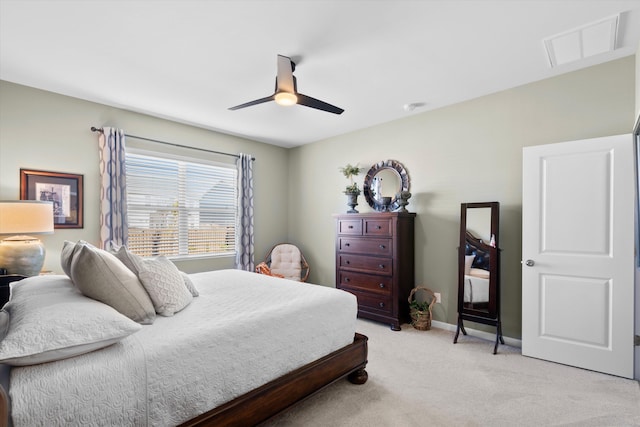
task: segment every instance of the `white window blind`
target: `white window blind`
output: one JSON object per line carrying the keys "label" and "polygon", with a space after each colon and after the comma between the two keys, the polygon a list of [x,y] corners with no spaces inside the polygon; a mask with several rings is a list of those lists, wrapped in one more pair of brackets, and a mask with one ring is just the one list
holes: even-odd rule
{"label": "white window blind", "polygon": [[126,157],[128,227],[128,248],[133,252],[144,257],[161,255],[172,257],[214,255],[231,255],[235,253],[235,228],[237,207],[236,188],[237,171],[234,165],[206,163],[193,159],[166,157],[127,150]]}

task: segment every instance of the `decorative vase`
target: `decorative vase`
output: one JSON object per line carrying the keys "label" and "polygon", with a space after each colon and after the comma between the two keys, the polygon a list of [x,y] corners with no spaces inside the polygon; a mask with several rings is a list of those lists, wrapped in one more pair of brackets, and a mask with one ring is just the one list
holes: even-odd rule
{"label": "decorative vase", "polygon": [[398,206],[399,207],[395,209],[395,212],[407,212],[409,211],[405,208],[409,203],[409,198],[411,198],[411,193],[408,191],[401,191],[396,195]]}
{"label": "decorative vase", "polygon": [[347,206],[351,207],[350,208],[347,212],[348,213],[360,213],[354,207],[358,205],[357,200],[359,193],[354,193],[344,192],[347,196]]}

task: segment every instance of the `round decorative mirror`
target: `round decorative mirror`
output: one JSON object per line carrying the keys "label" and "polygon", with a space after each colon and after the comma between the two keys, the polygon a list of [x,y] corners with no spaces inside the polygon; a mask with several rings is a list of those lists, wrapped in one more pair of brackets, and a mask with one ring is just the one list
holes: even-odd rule
{"label": "round decorative mirror", "polygon": [[410,184],[409,176],[405,168],[400,162],[393,160],[386,160],[374,164],[369,170],[364,178],[363,191],[367,203],[376,211],[393,211],[401,207],[398,198],[400,192],[408,192]]}

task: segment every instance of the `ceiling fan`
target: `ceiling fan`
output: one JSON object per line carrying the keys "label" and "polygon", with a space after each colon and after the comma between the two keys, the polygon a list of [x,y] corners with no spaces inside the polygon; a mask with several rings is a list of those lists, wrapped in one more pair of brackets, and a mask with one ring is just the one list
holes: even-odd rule
{"label": "ceiling fan", "polygon": [[297,104],[312,108],[337,114],[341,114],[344,110],[335,106],[303,94],[297,92],[296,77],[292,75],[295,70],[295,64],[289,57],[278,55],[277,62],[277,72],[275,92],[273,95],[252,101],[229,108],[229,110],[236,110],[252,106],[271,101],[274,101],[280,105],[285,105],[285,106]]}

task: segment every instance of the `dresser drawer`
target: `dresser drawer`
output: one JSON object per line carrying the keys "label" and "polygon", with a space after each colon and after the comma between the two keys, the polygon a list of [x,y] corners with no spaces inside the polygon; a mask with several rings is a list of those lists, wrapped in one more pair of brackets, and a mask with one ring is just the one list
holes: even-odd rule
{"label": "dresser drawer", "polygon": [[339,254],[339,267],[363,270],[367,270],[375,273],[392,275],[392,258],[380,258],[361,255],[345,254]]}
{"label": "dresser drawer", "polygon": [[338,234],[358,235],[362,235],[362,219],[342,219],[338,221]]}
{"label": "dresser drawer", "polygon": [[356,295],[359,309],[372,310],[372,309],[387,314],[391,314],[393,309],[391,296],[386,296],[382,294],[369,293],[360,291],[356,289],[347,288],[346,290]]}
{"label": "dresser drawer", "polygon": [[392,256],[392,239],[363,238],[346,237],[339,237],[339,250],[342,252],[356,253],[372,255],[388,256]]}
{"label": "dresser drawer", "polygon": [[347,288],[361,290],[359,291],[374,292],[380,294],[386,294],[390,295],[392,291],[392,277],[386,276],[381,276],[362,273],[357,273],[348,271],[340,270],[338,275],[339,277],[339,281],[338,288]]}
{"label": "dresser drawer", "polygon": [[364,219],[364,230],[363,234],[369,236],[391,236],[392,224],[390,219]]}

